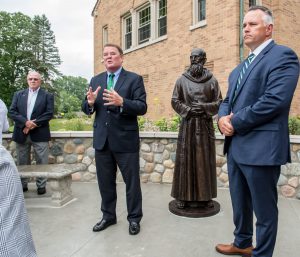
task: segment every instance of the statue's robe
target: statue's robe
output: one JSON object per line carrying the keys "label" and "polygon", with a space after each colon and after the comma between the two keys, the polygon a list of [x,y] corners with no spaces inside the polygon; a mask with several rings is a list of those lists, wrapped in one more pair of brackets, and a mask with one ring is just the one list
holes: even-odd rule
{"label": "statue's robe", "polygon": [[197,79],[186,72],[177,80],[174,89],[171,102],[173,108],[182,118],[179,131],[175,166],[171,196],[178,200],[187,201],[208,201],[217,196],[216,167],[215,138],[213,122],[212,116],[217,114],[219,106],[222,100],[220,89],[217,81],[213,76],[211,72],[204,68],[202,77]]}

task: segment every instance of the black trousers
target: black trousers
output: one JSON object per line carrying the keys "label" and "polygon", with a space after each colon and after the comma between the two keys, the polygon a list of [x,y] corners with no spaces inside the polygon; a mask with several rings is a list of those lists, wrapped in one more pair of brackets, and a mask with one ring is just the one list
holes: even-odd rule
{"label": "black trousers", "polygon": [[103,214],[103,219],[109,220],[116,219],[116,206],[117,198],[116,183],[117,165],[119,168],[126,186],[126,193],[127,209],[128,213],[127,220],[130,221],[140,222],[143,215],[142,210],[142,197],[139,173],[139,152],[128,153],[118,152],[114,152],[110,150],[108,142],[106,142],[105,147],[101,150],[96,150],[95,155],[97,174],[98,184],[102,200],[101,205],[101,210]]}

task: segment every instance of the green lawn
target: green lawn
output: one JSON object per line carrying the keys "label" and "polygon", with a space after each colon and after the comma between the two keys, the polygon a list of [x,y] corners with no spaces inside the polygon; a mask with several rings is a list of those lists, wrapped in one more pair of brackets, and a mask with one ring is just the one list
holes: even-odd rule
{"label": "green lawn", "polygon": [[50,130],[53,131],[92,131],[93,118],[74,118],[74,119],[67,120],[69,119],[52,119],[50,122]]}

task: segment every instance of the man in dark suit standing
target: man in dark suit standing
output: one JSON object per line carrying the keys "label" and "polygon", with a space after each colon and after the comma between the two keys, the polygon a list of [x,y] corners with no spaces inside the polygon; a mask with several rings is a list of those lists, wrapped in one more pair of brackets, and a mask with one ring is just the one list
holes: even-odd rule
{"label": "man in dark suit standing", "polygon": [[138,234],[140,230],[140,221],[142,217],[142,198],[139,174],[139,136],[137,116],[145,114],[147,110],[146,95],[142,77],[132,72],[127,71],[122,67],[123,59],[123,51],[118,45],[112,44],[105,44],[103,51],[103,58],[106,71],[92,78],[86,98],[82,105],[82,111],[89,115],[95,112],[93,145],[95,149],[95,155],[98,183],[102,200],[101,209],[103,216],[101,220],[93,228],[94,232],[102,231],[111,225],[116,224],[117,220],[116,215],[116,203],[117,199],[116,184],[117,165],[119,167],[126,185],[126,195],[129,226],[129,234],[134,235]]}
{"label": "man in dark suit standing", "polygon": [[[27,78],[28,88],[15,93],[13,99],[9,112],[10,117],[14,120],[15,123],[13,135],[13,139],[16,143],[18,165],[31,165],[31,146],[33,147],[35,155],[36,164],[47,164],[48,162],[49,145],[50,135],[49,122],[53,116],[54,108],[54,96],[41,88],[41,75],[35,71],[28,72]],[[37,193],[41,195],[46,193],[46,178],[41,177],[36,179]],[[23,190],[24,192],[28,191],[28,179],[22,179]]]}
{"label": "man in dark suit standing", "polygon": [[[234,234],[235,238],[233,244],[217,244],[216,251],[228,255],[237,255],[259,257],[271,257],[275,246],[277,232],[278,216],[277,199],[278,201],[277,184],[280,173],[280,166],[291,161],[289,140],[288,121],[290,106],[299,76],[299,61],[297,56],[290,48],[278,45],[272,40],[273,20],[271,11],[261,6],[252,6],[244,17],[243,28],[244,43],[251,50],[248,58],[234,69],[229,77],[229,87],[227,95],[219,110],[219,119],[218,124],[221,131],[225,136],[224,152],[227,153],[227,161],[235,229]],[[256,247],[252,247],[253,229],[253,211],[256,217]]]}

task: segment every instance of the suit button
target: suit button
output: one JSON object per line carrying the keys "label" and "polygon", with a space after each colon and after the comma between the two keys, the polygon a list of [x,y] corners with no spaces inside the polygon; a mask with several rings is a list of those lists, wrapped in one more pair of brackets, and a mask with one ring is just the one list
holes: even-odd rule
{"label": "suit button", "polygon": [[107,127],[108,123],[108,122],[106,122],[105,124]]}
{"label": "suit button", "polygon": [[109,109],[107,112],[108,113],[110,113]]}

